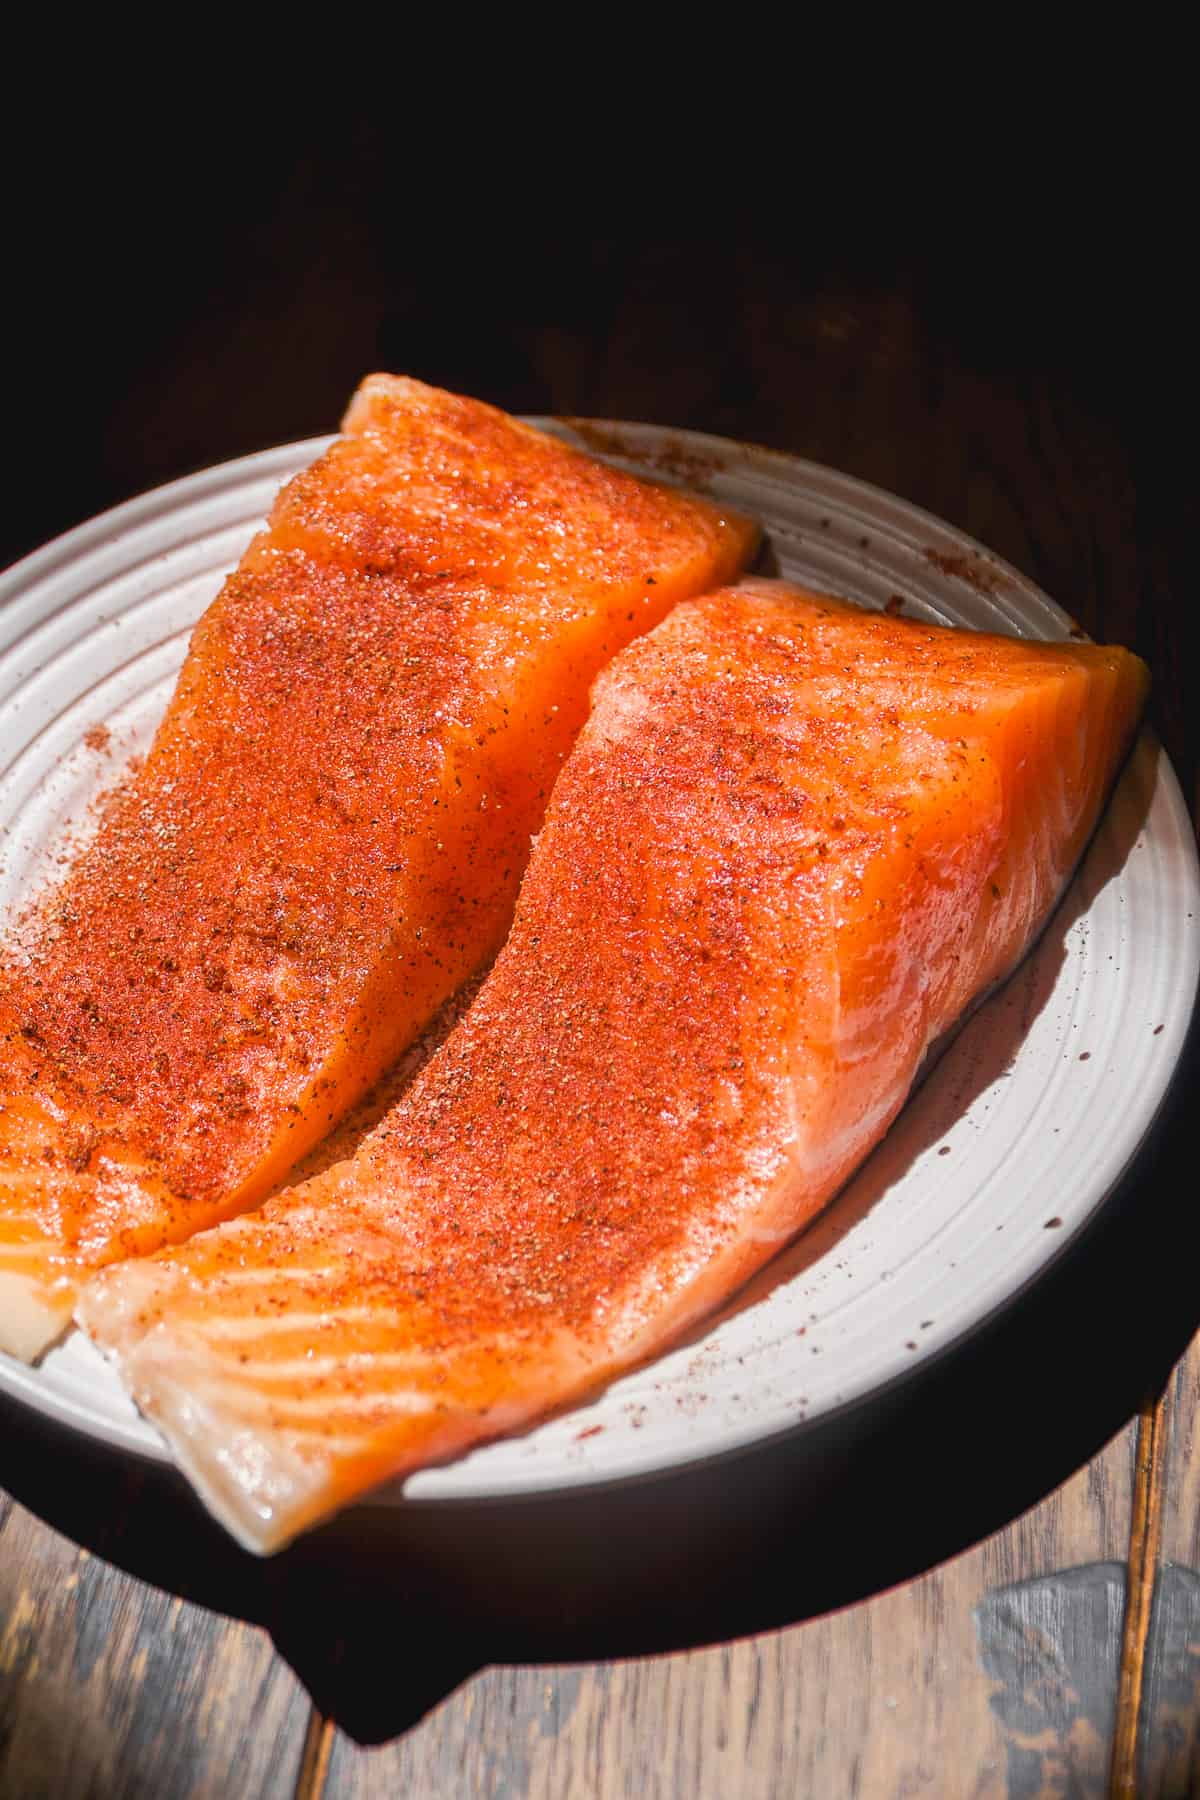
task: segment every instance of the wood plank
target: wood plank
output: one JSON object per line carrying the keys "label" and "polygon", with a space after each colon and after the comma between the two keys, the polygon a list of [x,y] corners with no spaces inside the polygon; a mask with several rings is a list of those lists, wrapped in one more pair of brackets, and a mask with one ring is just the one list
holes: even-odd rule
{"label": "wood plank", "polygon": [[1157,1458],[1156,1475],[1163,1513],[1161,1549],[1145,1631],[1140,1735],[1129,1793],[1180,1796],[1200,1792],[1200,1338],[1196,1339],[1175,1370],[1165,1401],[1171,1431]]}
{"label": "wood plank", "polygon": [[325,1790],[335,1731],[334,1723],[325,1717],[314,1707],[310,1707],[309,1716],[299,1771],[295,1787],[294,1800],[316,1800]]}
{"label": "wood plank", "polygon": [[237,1794],[251,1800],[288,1791],[299,1757],[307,1710],[307,1699],[261,1629],[234,1622],[132,1578],[43,1524],[7,1496],[0,1532],[0,1794],[25,1799],[150,1794],[168,1800]]}
{"label": "wood plank", "polygon": [[1138,1745],[1143,1733],[1147,1651],[1153,1599],[1159,1566],[1166,1458],[1169,1426],[1165,1395],[1146,1404],[1138,1420],[1135,1470],[1120,1671],[1110,1785],[1113,1800],[1124,1800],[1138,1793]]}
{"label": "wood plank", "polygon": [[1052,1790],[1100,1794],[1107,1778],[1115,1707],[1134,1436],[1131,1426],[1056,1493],[983,1544],[903,1588],[808,1623],[709,1649],[588,1667],[491,1668],[470,1681],[401,1740],[367,1751],[339,1733],[330,1760],[325,1795],[355,1798],[458,1795],[667,1800],[736,1794],[748,1800],[785,1792],[871,1796],[924,1790],[1021,1797]]}

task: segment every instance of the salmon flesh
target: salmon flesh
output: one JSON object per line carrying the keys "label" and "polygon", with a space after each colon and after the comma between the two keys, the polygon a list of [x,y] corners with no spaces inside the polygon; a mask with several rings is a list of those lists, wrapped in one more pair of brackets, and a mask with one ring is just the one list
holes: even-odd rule
{"label": "salmon flesh", "polygon": [[976,997],[1013,969],[1049,916],[1094,827],[1144,704],[1145,668],[1123,650],[994,638],[895,619],[761,582],[683,604],[599,677],[592,714],[560,775],[522,887],[512,934],[467,1016],[353,1157],[185,1246],[104,1272],[84,1292],[77,1317],[109,1356],[212,1510],[249,1549],[266,1553],[378,1482],[528,1425],[658,1351],[719,1304],[814,1217],[890,1126],[929,1047]]}
{"label": "salmon flesh", "polygon": [[202,619],[151,752],[65,880],[18,928],[0,963],[0,1348],[32,1359],[65,1327],[81,1280],[97,1267],[177,1241],[258,1201],[417,1035],[441,1003],[499,948],[553,779],[584,718],[597,669],[679,600],[736,575],[754,546],[755,528],[705,502],[625,475],[488,407],[397,378],[374,376],[357,393],[335,446],[283,489],[270,519]]}

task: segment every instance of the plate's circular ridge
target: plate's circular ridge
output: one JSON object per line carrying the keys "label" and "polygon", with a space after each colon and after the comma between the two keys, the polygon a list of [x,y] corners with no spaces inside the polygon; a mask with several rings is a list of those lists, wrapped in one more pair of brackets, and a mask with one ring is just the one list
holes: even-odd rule
{"label": "plate's circular ridge", "polygon": [[[1170,765],[1148,733],[1140,741],[1070,893],[1022,970],[965,1026],[873,1156],[829,1209],[705,1329],[571,1413],[407,1480],[403,1495],[427,1501],[477,1501],[646,1478],[752,1445],[864,1399],[959,1340],[1036,1279],[1095,1214],[1136,1153],[1162,1102],[1183,1048],[1200,974],[1200,887],[1191,822]],[[279,484],[327,446],[323,437],[242,457],[141,496],[74,530],[0,576],[0,913],[10,916],[55,869],[64,833],[86,833],[90,808],[131,756],[147,747],[168,698],[193,625],[267,512]],[[1076,633],[1071,619],[1027,579],[952,527],[865,483],[775,451],[660,427],[589,421],[536,421],[629,469],[696,487],[763,522],[774,571],[799,583],[940,622],[1053,639]],[[0,1355],[0,1388],[67,1426],[139,1455],[167,1461],[165,1449],[91,1345],[74,1335],[32,1371]]]}

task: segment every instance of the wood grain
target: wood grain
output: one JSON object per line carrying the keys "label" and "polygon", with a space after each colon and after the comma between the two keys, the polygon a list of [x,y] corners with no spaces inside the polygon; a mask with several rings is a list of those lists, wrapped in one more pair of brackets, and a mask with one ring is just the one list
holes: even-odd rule
{"label": "wood grain", "polygon": [[1114,1800],[1126,1800],[1138,1793],[1138,1741],[1153,1724],[1145,1703],[1147,1663],[1154,1592],[1159,1569],[1164,1491],[1166,1486],[1169,1419],[1165,1395],[1144,1406],[1137,1425],[1136,1454],[1116,1728],[1114,1737],[1110,1789]]}
{"label": "wood grain", "polygon": [[310,1707],[300,1765],[294,1791],[294,1800],[315,1800],[325,1791],[336,1728],[331,1720],[325,1717],[314,1707]]}
{"label": "wood grain", "polygon": [[[391,1796],[529,1796],[531,1800],[706,1800],[728,1795],[750,1800],[787,1793],[868,1797],[922,1792],[1022,1798],[1044,1791],[1102,1794],[1108,1771],[1119,1659],[1123,1560],[1128,1539],[1134,1430],[1131,1426],[1055,1494],[982,1545],[903,1588],[800,1626],[694,1652],[589,1667],[493,1668],[477,1676],[396,1743],[365,1751],[339,1733],[330,1760],[325,1795],[367,1800]],[[1006,1617],[1040,1619],[1040,1630],[1014,1632],[996,1657]],[[1081,1566],[1084,1580],[1064,1583],[1057,1572]],[[1030,1583],[1032,1608],[1016,1592]]]}
{"label": "wood grain", "polygon": [[254,1800],[290,1791],[305,1727],[306,1697],[262,1630],[228,1620],[137,1581],[46,1527],[14,1501],[5,1499],[0,1530],[0,1794],[13,1800],[76,1800],[77,1796],[153,1795],[158,1800],[187,1800],[232,1795]]}
{"label": "wood grain", "polygon": [[1161,1555],[1157,1562],[1151,1608],[1145,1629],[1140,1737],[1129,1792],[1170,1800],[1200,1792],[1200,1342],[1198,1338],[1175,1370],[1165,1402],[1172,1430],[1161,1448],[1158,1476],[1162,1494]]}

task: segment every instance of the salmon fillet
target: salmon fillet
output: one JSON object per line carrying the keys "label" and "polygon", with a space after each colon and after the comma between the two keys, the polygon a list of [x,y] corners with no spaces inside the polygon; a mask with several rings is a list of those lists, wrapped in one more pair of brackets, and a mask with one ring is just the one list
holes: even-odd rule
{"label": "salmon fillet", "polygon": [[511,936],[465,1019],[353,1158],[182,1248],[102,1274],[83,1294],[78,1314],[215,1513],[247,1548],[265,1553],[379,1481],[524,1426],[654,1353],[726,1298],[827,1202],[896,1117],[928,1047],[977,996],[1013,969],[1052,910],[1093,828],[1144,704],[1144,665],[1124,650],[993,638],[906,622],[764,582],[683,604],[599,677],[592,715],[561,773],[523,885]]}
{"label": "salmon fillet", "polygon": [[335,446],[283,489],[270,519],[197,627],[174,696],[144,767],[112,807],[91,847],[8,948],[0,973],[0,1348],[33,1358],[64,1328],[81,1278],[98,1266],[176,1241],[257,1201],[411,1041],[444,999],[499,948],[553,778],[586,713],[589,684],[605,660],[682,598],[735,575],[754,546],[755,528],[700,500],[635,480],[485,406],[400,379],[375,375],[357,393]]}

